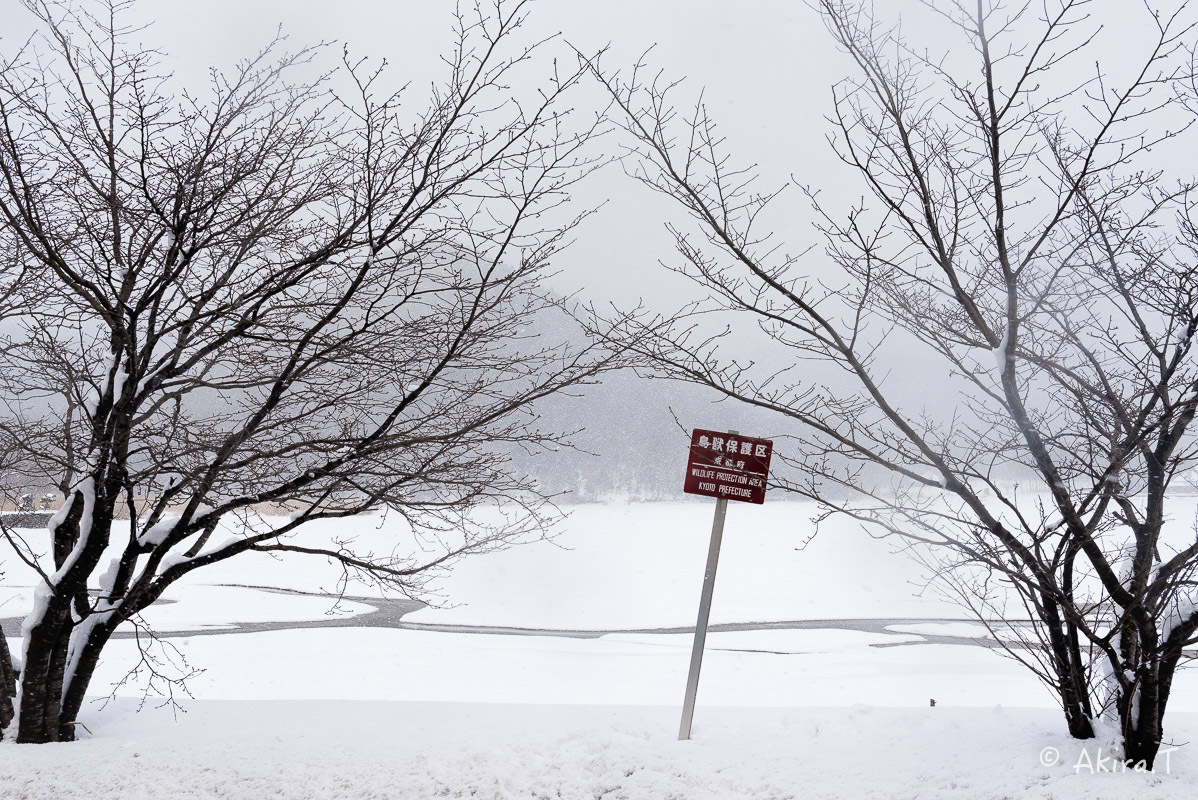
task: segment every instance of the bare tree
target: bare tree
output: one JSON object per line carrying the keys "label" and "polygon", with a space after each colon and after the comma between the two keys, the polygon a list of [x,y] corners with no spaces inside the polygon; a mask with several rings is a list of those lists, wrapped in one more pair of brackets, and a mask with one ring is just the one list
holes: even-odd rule
{"label": "bare tree", "polygon": [[[504,449],[555,444],[555,435],[537,430],[530,403],[610,367],[611,355],[599,348],[540,341],[529,325],[554,302],[541,282],[579,217],[566,214],[567,191],[596,164],[586,148],[603,115],[580,118],[562,102],[582,74],[546,73],[545,42],[522,42],[523,2],[478,5],[456,16],[456,44],[439,68],[443,76],[420,101],[384,89],[384,70],[345,55],[338,70],[307,80],[323,50],[284,51],[280,40],[227,74],[213,72],[208,89],[176,91],[128,26],[125,0],[82,4],[26,0],[42,32],[0,63],[0,238],[4,323],[0,353],[0,440],[21,481],[58,486],[66,503],[49,524],[48,548],[5,531],[12,549],[41,579],[26,631],[19,685],[18,742],[69,741],[95,666],[115,629],[157,600],[169,585],[199,569],[248,552],[297,553],[333,559],[354,575],[414,593],[427,569],[548,530],[554,510],[532,481],[510,471]],[[357,553],[349,544],[301,545],[291,535],[311,520],[345,517],[378,508],[391,509],[445,544],[434,555]],[[504,503],[504,522],[484,524],[472,509]],[[253,517],[262,508],[282,508],[289,516]]]}
{"label": "bare tree", "polygon": [[[758,190],[753,169],[738,167],[702,103],[684,112],[673,107],[674,85],[640,64],[625,76],[593,68],[627,116],[630,173],[685,208],[694,224],[673,227],[680,258],[675,268],[700,286],[706,299],[676,316],[643,312],[620,327],[621,339],[664,373],[780,415],[798,443],[782,486],[905,541],[996,634],[1008,653],[1030,667],[1057,694],[1073,736],[1091,738],[1094,718],[1106,710],[1119,720],[1127,762],[1150,769],[1162,740],[1162,719],[1176,670],[1195,641],[1198,551],[1192,523],[1169,529],[1170,492],[1198,458],[1191,424],[1198,408],[1198,371],[1192,346],[1198,323],[1193,177],[1153,169],[1153,153],[1189,128],[1178,102],[1192,102],[1191,28],[1178,13],[1138,9],[1153,38],[1133,70],[1109,74],[1093,52],[1099,27],[1081,0],[1051,0],[1008,7],[998,0],[930,0],[910,6],[960,35],[944,58],[911,46],[866,3],[822,0],[813,4],[857,74],[833,87],[832,146],[859,179],[866,199],[842,215],[805,188],[827,247],[814,273],[763,225],[777,192]],[[956,393],[956,412],[937,415],[887,377],[928,359],[944,368],[939,393]],[[740,340],[756,330],[750,356],[704,321],[709,313],[734,314]],[[794,378],[797,365],[831,364],[807,382]]]}

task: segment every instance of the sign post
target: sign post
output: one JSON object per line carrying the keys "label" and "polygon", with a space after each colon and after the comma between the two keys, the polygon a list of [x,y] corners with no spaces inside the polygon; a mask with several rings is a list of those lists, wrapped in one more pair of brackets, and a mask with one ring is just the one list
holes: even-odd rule
{"label": "sign post", "polygon": [[732,499],[759,504],[763,503],[773,441],[739,436],[735,430],[725,433],[697,429],[693,431],[684,491],[717,499],[691,658],[678,740],[688,740],[690,736],[722,538],[728,502]]}
{"label": "sign post", "polygon": [[728,499],[717,499],[700,603],[692,651],[678,740],[688,740],[690,737],[698,684],[708,625],[725,518]]}

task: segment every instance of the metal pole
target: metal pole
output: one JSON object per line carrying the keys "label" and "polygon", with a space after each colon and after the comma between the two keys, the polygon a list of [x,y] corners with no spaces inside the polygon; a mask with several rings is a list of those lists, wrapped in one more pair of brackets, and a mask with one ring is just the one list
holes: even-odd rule
{"label": "metal pole", "polygon": [[[716,502],[711,538],[698,615],[679,734],[679,741],[690,739],[693,716],[712,599],[726,512],[729,500],[720,497]],[[736,430],[728,433],[737,434]]]}

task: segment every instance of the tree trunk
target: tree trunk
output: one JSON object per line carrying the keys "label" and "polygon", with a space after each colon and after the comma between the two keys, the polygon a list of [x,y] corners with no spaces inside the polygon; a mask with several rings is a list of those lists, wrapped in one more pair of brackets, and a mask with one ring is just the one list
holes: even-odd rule
{"label": "tree trunk", "polygon": [[[102,497],[93,497],[90,510],[81,492],[76,491],[66,514],[52,529],[56,567],[61,573],[52,587],[42,587],[51,594],[44,600],[44,608],[34,608],[26,640],[26,657],[21,676],[20,706],[17,737],[18,743],[42,743],[74,740],[74,727],[63,722],[74,722],[74,712],[63,717],[64,683],[73,682],[67,673],[72,633],[77,624],[72,613],[74,604],[87,605],[86,580],[107,543],[112,516],[111,504]],[[66,564],[79,542],[80,524],[85,513],[89,515],[87,523],[90,534],[72,564]]]}
{"label": "tree trunk", "polygon": [[1079,695],[1077,689],[1070,682],[1061,684],[1060,692],[1069,732],[1072,737],[1078,739],[1090,739],[1095,737],[1092,719],[1085,709],[1088,702],[1085,694]]}
{"label": "tree trunk", "polygon": [[17,741],[21,743],[44,743],[58,740],[60,718],[63,674],[66,666],[66,654],[70,631],[69,598],[52,597],[41,620],[27,634],[26,660],[21,673],[21,698]]}
{"label": "tree trunk", "polygon": [[72,723],[77,720],[89,685],[101,653],[117,624],[114,618],[110,617],[101,623],[90,626],[86,633],[86,639],[82,639],[79,635],[82,631],[77,632],[75,646],[82,649],[62,695],[62,705],[58,736],[58,741],[75,741],[75,727]]}
{"label": "tree trunk", "polygon": [[1163,736],[1163,724],[1164,700],[1155,670],[1145,670],[1147,676],[1141,679],[1137,690],[1128,695],[1120,697],[1117,704],[1123,733],[1124,761],[1129,768],[1153,769]]}
{"label": "tree trunk", "polygon": [[13,703],[16,693],[16,685],[15,672],[7,641],[2,632],[0,632],[0,739],[2,739],[4,729],[8,727],[14,717],[14,708]]}
{"label": "tree trunk", "polygon": [[1060,690],[1062,702],[1070,735],[1077,739],[1088,739],[1096,737],[1093,726],[1093,714],[1088,687],[1080,658],[1080,653],[1075,636],[1071,635],[1069,639],[1069,662],[1063,675]]}
{"label": "tree trunk", "polygon": [[1058,607],[1046,591],[1042,596],[1043,606],[1041,617],[1048,635],[1053,665],[1057,676],[1057,690],[1061,701],[1070,735],[1078,739],[1089,739],[1095,737],[1092,720],[1092,714],[1085,674],[1080,661],[1080,653],[1076,646],[1076,640],[1065,632],[1066,625],[1062,620]]}

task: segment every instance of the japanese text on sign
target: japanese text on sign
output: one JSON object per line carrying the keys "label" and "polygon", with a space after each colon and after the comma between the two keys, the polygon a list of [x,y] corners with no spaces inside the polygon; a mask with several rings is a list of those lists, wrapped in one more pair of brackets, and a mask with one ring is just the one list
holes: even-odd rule
{"label": "japanese text on sign", "polygon": [[772,441],[734,434],[698,429],[694,429],[692,436],[684,489],[685,493],[763,504],[772,450]]}

